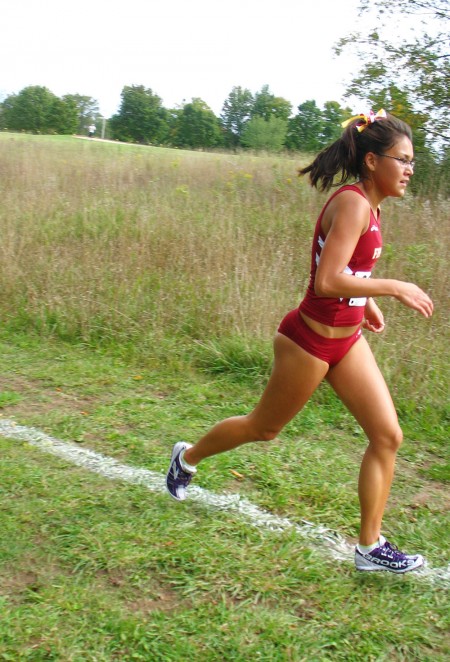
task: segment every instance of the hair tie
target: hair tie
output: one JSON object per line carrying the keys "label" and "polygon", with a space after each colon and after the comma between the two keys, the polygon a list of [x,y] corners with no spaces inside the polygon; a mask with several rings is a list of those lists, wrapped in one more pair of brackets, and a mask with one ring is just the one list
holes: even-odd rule
{"label": "hair tie", "polygon": [[368,115],[361,113],[358,115],[352,117],[346,121],[342,122],[341,127],[346,128],[350,124],[356,120],[358,120],[355,126],[358,132],[364,131],[367,126],[379,120],[387,117],[386,111],[384,109],[380,109],[376,114],[371,110]]}

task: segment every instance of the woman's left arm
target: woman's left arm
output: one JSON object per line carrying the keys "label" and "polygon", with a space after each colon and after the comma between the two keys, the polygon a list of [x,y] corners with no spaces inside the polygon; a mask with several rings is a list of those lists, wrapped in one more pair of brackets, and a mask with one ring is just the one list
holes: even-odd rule
{"label": "woman's left arm", "polygon": [[372,297],[369,297],[366,302],[362,327],[372,332],[376,333],[380,333],[384,331],[385,325],[384,318],[383,314],[378,306]]}

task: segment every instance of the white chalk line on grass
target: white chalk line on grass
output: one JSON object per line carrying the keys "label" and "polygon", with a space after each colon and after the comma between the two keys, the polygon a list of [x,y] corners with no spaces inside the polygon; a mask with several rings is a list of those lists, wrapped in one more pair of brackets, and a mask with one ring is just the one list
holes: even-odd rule
{"label": "white chalk line on grass", "polygon": [[[49,453],[106,478],[141,485],[153,492],[166,492],[165,476],[155,472],[122,464],[114,459],[75,444],[56,439],[35,428],[22,426],[11,420],[0,419],[0,435],[9,439],[26,442],[42,451]],[[209,508],[237,513],[250,522],[256,528],[279,532],[292,530],[303,539],[319,547],[325,547],[336,561],[353,561],[354,548],[339,534],[326,527],[302,520],[301,523],[296,523],[284,517],[280,517],[260,508],[238,494],[218,494],[192,484],[189,488],[189,499]],[[450,583],[450,564],[441,568],[431,568],[428,563],[421,571],[415,573],[416,577],[443,584]]]}

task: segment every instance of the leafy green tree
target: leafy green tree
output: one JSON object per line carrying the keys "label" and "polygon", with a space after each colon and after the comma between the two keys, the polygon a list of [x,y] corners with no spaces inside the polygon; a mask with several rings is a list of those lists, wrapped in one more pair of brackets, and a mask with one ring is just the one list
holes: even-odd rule
{"label": "leafy green tree", "polygon": [[174,143],[176,146],[196,149],[201,148],[209,148],[219,146],[223,144],[223,135],[219,120],[214,113],[202,99],[198,98],[193,98],[191,102],[184,105],[177,115],[175,123],[175,130]]}
{"label": "leafy green tree", "polygon": [[326,101],[322,113],[322,130],[320,138],[321,140],[321,148],[328,146],[342,135],[342,122],[353,114],[350,108],[343,109],[339,103],[335,101]]}
{"label": "leafy green tree", "polygon": [[[361,69],[353,79],[348,89],[348,94],[373,103],[387,91],[402,90],[414,111],[422,115],[424,128],[428,138],[428,143],[438,151],[450,144],[450,132],[447,114],[450,103],[450,58],[448,36],[449,30],[450,8],[449,0],[380,0],[376,3],[367,3],[361,0],[359,10],[361,14],[371,12],[374,27],[368,34],[354,33],[340,40],[335,51],[340,54],[344,48],[356,50],[361,63]],[[394,24],[400,25],[398,31],[391,30]],[[405,32],[409,24],[411,30]]]}
{"label": "leafy green tree", "polygon": [[290,149],[314,153],[319,151],[339,138],[342,134],[342,122],[353,114],[351,108],[344,108],[336,101],[326,101],[322,110],[319,108],[314,100],[310,100],[299,105],[297,114],[289,120],[288,133],[285,145]]}
{"label": "leafy green tree", "polygon": [[72,134],[76,133],[77,123],[77,110],[75,104],[70,101],[55,97],[50,106],[47,118],[48,122],[48,133],[65,134]]}
{"label": "leafy green tree", "polygon": [[20,91],[17,95],[9,95],[2,104],[2,116],[4,127],[14,131],[23,131],[40,134],[71,134],[76,131],[77,121],[77,113],[74,105],[59,98],[45,87],[37,86],[29,86]]}
{"label": "leafy green tree", "polygon": [[76,132],[79,134],[85,133],[86,129],[91,123],[95,123],[99,120],[100,116],[98,102],[91,97],[77,94],[67,94],[61,98],[67,103],[74,104],[78,115],[78,122]]}
{"label": "leafy green tree", "polygon": [[110,126],[112,137],[117,140],[147,144],[164,142],[168,134],[168,111],[163,108],[161,98],[153,93],[151,89],[146,89],[143,85],[137,86],[124,86],[121,95],[121,105],[118,113],[110,119]]}
{"label": "leafy green tree", "polygon": [[275,117],[287,121],[290,116],[292,111],[292,107],[289,101],[281,97],[277,97],[270,92],[268,85],[264,85],[259,92],[255,93],[254,101],[251,113],[251,117],[261,117],[268,121],[271,117]]}
{"label": "leafy green tree", "polygon": [[225,101],[222,110],[221,119],[225,132],[225,140],[227,145],[234,147],[239,145],[244,128],[251,116],[254,101],[252,93],[247,89],[239,87],[234,87]]}
{"label": "leafy green tree", "polygon": [[281,150],[285,142],[288,122],[278,117],[272,116],[267,120],[260,116],[255,116],[247,123],[243,131],[241,140],[243,145],[248,148],[255,150],[264,150],[276,152]]}
{"label": "leafy green tree", "polygon": [[323,145],[324,122],[323,113],[314,100],[309,100],[299,105],[297,114],[289,120],[288,131],[286,139],[286,146],[290,149],[313,153],[319,151]]}

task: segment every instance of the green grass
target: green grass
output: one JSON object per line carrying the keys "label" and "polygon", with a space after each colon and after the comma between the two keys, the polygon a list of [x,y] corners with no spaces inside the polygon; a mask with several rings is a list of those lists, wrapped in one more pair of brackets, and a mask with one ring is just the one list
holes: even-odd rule
{"label": "green grass", "polygon": [[[369,576],[356,574],[351,563],[336,563],[293,532],[273,533],[253,527],[233,513],[210,510],[192,502],[181,505],[141,487],[108,481],[50,456],[25,443],[1,440],[0,578],[2,610],[0,625],[0,660],[174,660],[234,660],[444,660],[448,655],[448,587],[411,576]],[[198,372],[186,358],[183,371],[132,364],[108,353],[31,336],[4,337],[0,346],[2,359],[1,385],[10,384],[0,414],[128,463],[164,474],[172,442],[181,436],[192,439],[219,417],[249,408],[257,396],[257,384],[231,376]],[[359,523],[355,484],[364,441],[353,421],[324,390],[274,443],[249,446],[206,461],[196,483],[218,492],[239,492],[260,506],[297,522],[303,518],[330,527],[353,540]],[[411,463],[402,450],[395,485],[386,518],[386,531],[394,533],[397,542],[424,551],[434,568],[447,564],[442,548],[448,529],[448,505],[442,483],[422,473],[432,456],[424,448],[422,459]]]}
{"label": "green grass", "polygon": [[[200,153],[83,141],[72,138],[0,135],[2,259],[0,263],[0,416],[128,464],[164,475],[173,442],[182,438],[192,442],[221,417],[247,412],[257,401],[271,365],[271,337],[283,313],[296,305],[306,282],[312,228],[323,198],[295,179],[296,159]],[[201,662],[264,660],[268,662],[337,660],[406,661],[448,660],[449,654],[448,582],[413,576],[358,575],[350,562],[336,562],[293,530],[278,533],[256,528],[233,512],[208,509],[195,501],[179,504],[139,486],[98,477],[25,443],[0,437],[2,460],[0,467],[0,660],[54,660],[72,662],[123,660],[178,662],[188,657]],[[409,198],[385,206],[384,253],[377,275],[412,280],[431,292],[437,310],[431,320],[422,320],[393,300],[381,302],[388,324],[383,338],[369,338],[394,397],[405,435],[383,529],[401,547],[423,552],[434,569],[448,565],[448,360],[448,294],[445,240],[448,223],[448,200]],[[359,427],[325,384],[275,442],[249,445],[203,462],[195,484],[218,493],[238,493],[259,507],[295,523],[304,520],[328,527],[354,542],[358,532],[357,476],[366,441]]]}

